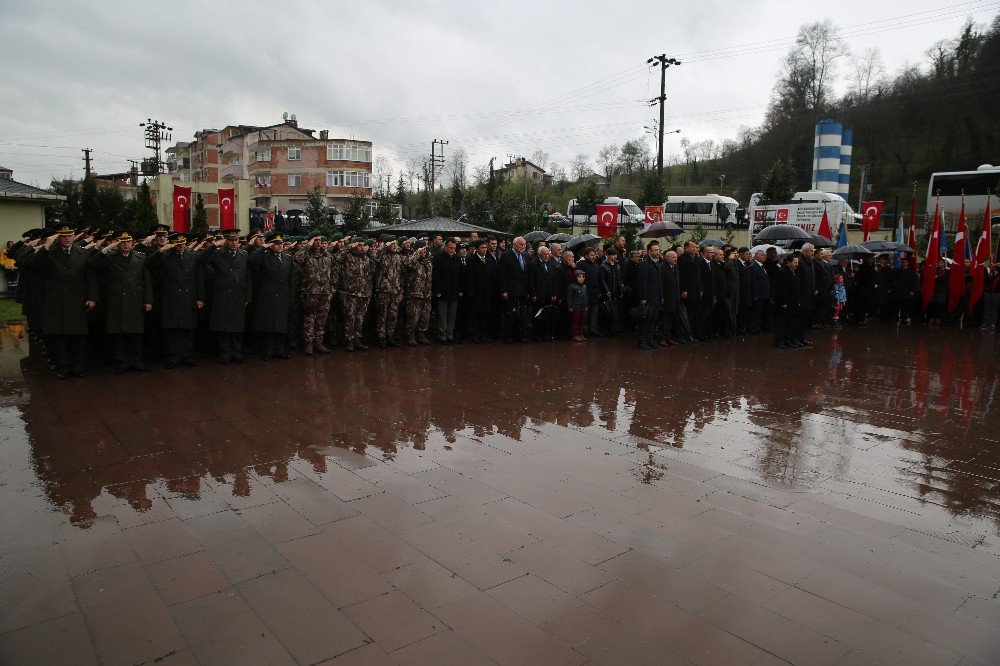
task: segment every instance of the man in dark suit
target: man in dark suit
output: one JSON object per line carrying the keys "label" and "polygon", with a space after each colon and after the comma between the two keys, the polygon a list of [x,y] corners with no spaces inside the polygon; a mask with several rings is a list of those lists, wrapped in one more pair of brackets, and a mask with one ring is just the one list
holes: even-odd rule
{"label": "man in dark suit", "polygon": [[242,339],[246,324],[247,307],[252,298],[252,284],[250,278],[248,254],[239,248],[239,229],[224,230],[224,239],[215,241],[200,254],[199,261],[211,279],[211,307],[209,328],[215,335],[218,345],[220,361],[224,364],[244,362]]}
{"label": "man in dark suit", "polygon": [[501,335],[502,329],[502,313],[503,309],[500,296],[499,287],[499,264],[502,253],[498,249],[498,242],[496,238],[491,237],[487,239],[487,244],[486,259],[492,264],[495,282],[490,309],[489,334],[492,337]]}
{"label": "man in dark suit", "polygon": [[484,240],[478,240],[474,245],[474,252],[468,261],[469,285],[471,292],[471,300],[469,304],[472,320],[471,338],[474,343],[489,341],[493,333],[490,323],[493,319],[492,311],[497,290],[497,263],[488,253],[488,243]]}
{"label": "man in dark suit", "polygon": [[439,332],[439,339],[442,344],[455,343],[454,331],[457,320],[458,302],[464,293],[461,282],[462,274],[462,267],[457,254],[456,243],[452,238],[443,244],[443,250],[437,254],[433,260],[432,281]]}
{"label": "man in dark suit", "polygon": [[554,340],[554,335],[557,309],[565,296],[563,292],[563,272],[552,265],[549,260],[551,253],[547,247],[539,247],[536,260],[529,265],[529,297],[531,305],[529,313],[534,326],[535,334],[538,338],[548,341]]}
{"label": "man in dark suit", "polygon": [[739,299],[737,311],[737,327],[739,335],[744,335],[749,332],[749,316],[752,300],[750,278],[750,266],[752,261],[749,248],[741,247],[739,250],[738,262],[736,265],[739,271]]}
{"label": "man in dark suit", "polygon": [[805,336],[805,328],[811,324],[814,313],[817,291],[816,268],[814,259],[815,249],[812,244],[807,243],[802,246],[798,269],[800,292],[800,315],[797,321],[798,329],[794,340],[804,346],[808,345]]}
{"label": "man in dark suit", "polygon": [[699,322],[702,290],[700,277],[701,273],[700,268],[701,261],[697,244],[693,241],[685,241],[683,252],[678,258],[677,267],[680,281],[681,301],[686,308],[690,323],[692,327],[692,333],[696,338],[701,326]]}
{"label": "man in dark suit", "polygon": [[750,285],[748,290],[751,299],[749,315],[748,331],[752,334],[759,334],[762,330],[762,321],[765,305],[769,303],[771,296],[770,280],[765,269],[765,252],[758,250],[749,268]]}
{"label": "man in dark suit", "polygon": [[710,245],[701,250],[701,255],[696,261],[699,272],[699,282],[701,290],[701,295],[698,307],[698,313],[695,333],[695,337],[702,340],[711,339],[717,336],[712,328],[714,307],[716,303],[715,282],[713,275],[712,264],[715,248]]}
{"label": "man in dark suit", "polygon": [[801,282],[798,257],[794,255],[787,255],[783,261],[783,265],[777,275],[774,295],[775,315],[775,337],[776,347],[784,349],[804,346],[797,341],[798,319],[800,315]]}
{"label": "man in dark suit", "polygon": [[658,318],[663,305],[663,297],[661,271],[661,250],[658,242],[654,240],[647,247],[647,255],[640,263],[638,271],[638,294],[640,307],[645,306],[647,310],[647,316],[641,321],[639,348],[646,350],[660,349],[660,345],[653,340],[653,335]]}
{"label": "man in dark suit", "polygon": [[660,344],[671,345],[677,345],[687,338],[688,333],[679,319],[679,312],[681,304],[680,276],[677,265],[678,259],[677,252],[669,251],[665,254],[661,269],[663,300],[663,308],[660,315],[660,332],[662,339]]}
{"label": "man in dark suit", "polygon": [[524,341],[526,336],[528,284],[528,258],[525,252],[527,244],[524,238],[519,236],[513,240],[511,249],[506,250],[501,256],[499,263],[499,285],[502,308],[502,316],[503,333],[505,342]]}

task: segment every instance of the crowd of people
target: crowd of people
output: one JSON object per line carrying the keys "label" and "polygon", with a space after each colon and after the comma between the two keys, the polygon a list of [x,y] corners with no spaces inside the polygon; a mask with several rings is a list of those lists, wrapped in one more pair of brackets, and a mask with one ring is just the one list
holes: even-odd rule
{"label": "crowd of people", "polygon": [[435,235],[406,238],[383,235],[376,241],[357,236],[284,237],[280,231],[243,235],[236,229],[193,235],[160,226],[143,239],[113,229],[32,229],[4,251],[18,271],[17,292],[32,338],[39,342],[59,378],[84,376],[88,346],[119,372],[149,370],[148,359],[162,360],[166,368],[195,364],[197,353],[216,355],[222,364],[243,363],[250,353],[264,361],[290,357],[292,349],[308,355],[329,353],[337,345],[350,352],[367,350],[369,340],[384,348],[407,345],[476,343],[568,339],[581,344],[591,337],[637,335],[640,349],[649,350],[716,339],[773,332],[778,348],[808,347],[807,330],[877,321],[975,325],[995,331],[1000,297],[1000,270],[995,262],[986,271],[984,296],[968,313],[967,301],[948,308],[949,265],[939,263],[934,297],[924,309],[919,276],[907,256],[866,258],[859,265],[808,244],[790,253],[686,242],[665,248],[656,240],[628,247],[624,235],[595,246],[537,242],[472,237],[466,240]]}

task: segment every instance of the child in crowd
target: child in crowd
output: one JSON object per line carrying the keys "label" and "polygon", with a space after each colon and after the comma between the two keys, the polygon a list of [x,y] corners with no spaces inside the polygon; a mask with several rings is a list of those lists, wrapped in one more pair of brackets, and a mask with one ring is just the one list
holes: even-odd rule
{"label": "child in crowd", "polygon": [[834,276],[834,284],[833,288],[834,296],[834,300],[833,321],[835,326],[839,326],[839,320],[840,314],[847,302],[847,294],[842,275],[838,274]]}
{"label": "child in crowd", "polygon": [[586,275],[583,270],[574,270],[574,282],[569,283],[566,302],[571,318],[571,333],[573,342],[583,342],[587,339],[583,336],[588,307],[588,295],[585,283]]}

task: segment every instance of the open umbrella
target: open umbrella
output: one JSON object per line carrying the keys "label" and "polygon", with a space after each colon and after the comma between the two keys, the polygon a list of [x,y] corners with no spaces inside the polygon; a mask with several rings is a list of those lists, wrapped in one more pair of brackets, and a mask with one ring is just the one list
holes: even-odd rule
{"label": "open umbrella", "polygon": [[726,244],[722,241],[717,239],[706,239],[701,242],[699,246],[703,249],[709,246],[720,248]]}
{"label": "open umbrella", "polygon": [[768,250],[772,248],[776,250],[778,255],[786,254],[786,250],[778,246],[771,244],[762,244],[750,248],[751,255],[755,254],[759,251],[767,252]]}
{"label": "open umbrella", "polygon": [[785,224],[775,224],[764,229],[754,237],[754,242],[771,242],[779,240],[810,239],[810,234],[801,228],[793,225]]}
{"label": "open umbrella", "polygon": [[528,242],[533,243],[546,240],[550,234],[545,231],[536,230],[523,235],[523,238]]}
{"label": "open umbrella", "polygon": [[886,240],[875,240],[862,243],[861,247],[865,248],[874,253],[893,252],[914,253],[915,250],[904,244]]}
{"label": "open umbrella", "polygon": [[578,247],[597,242],[601,240],[598,236],[591,234],[583,234],[573,238],[565,244],[565,249],[573,250]]}
{"label": "open umbrella", "polygon": [[566,243],[572,240],[572,236],[568,234],[564,233],[556,233],[547,237],[545,240],[550,243],[554,242],[559,243]]}
{"label": "open umbrella", "polygon": [[287,210],[286,213],[289,216],[299,216],[303,214],[305,210],[296,208],[292,208]]}
{"label": "open umbrella", "polygon": [[685,231],[674,222],[662,220],[653,222],[646,226],[639,235],[640,237],[649,238],[680,235]]}
{"label": "open umbrella", "polygon": [[833,241],[823,236],[816,234],[810,234],[808,239],[794,239],[790,241],[786,247],[789,249],[796,249],[801,248],[803,244],[810,243],[817,249],[831,248],[837,245]]}
{"label": "open umbrella", "polygon": [[873,256],[874,253],[870,250],[862,246],[856,245],[846,245],[846,246],[839,248],[833,252],[832,256],[837,259],[843,258],[850,259],[861,259],[865,257]]}

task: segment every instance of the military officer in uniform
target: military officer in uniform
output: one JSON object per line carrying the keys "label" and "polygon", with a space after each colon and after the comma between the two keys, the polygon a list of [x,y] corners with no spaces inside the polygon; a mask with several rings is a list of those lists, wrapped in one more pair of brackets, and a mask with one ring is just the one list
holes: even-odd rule
{"label": "military officer in uniform", "polygon": [[33,256],[27,258],[27,264],[38,270],[38,277],[44,292],[44,300],[39,304],[42,309],[42,333],[47,336],[49,349],[59,378],[66,379],[70,374],[81,379],[84,375],[85,363],[85,343],[88,330],[87,313],[95,307],[98,292],[96,279],[89,261],[90,253],[74,244],[76,232],[67,225],[63,225],[42,244],[35,245]]}
{"label": "military officer in uniform", "polygon": [[160,311],[159,324],[162,330],[167,369],[180,365],[194,366],[194,332],[197,327],[197,311],[204,307],[204,285],[196,253],[188,247],[188,236],[182,233],[173,233],[168,238],[168,242],[147,260],[147,265],[154,276],[154,282],[159,282],[160,301],[153,306]]}
{"label": "military officer in uniform", "polygon": [[284,242],[280,232],[271,232],[263,239],[264,245],[250,254],[249,263],[254,268],[258,281],[257,297],[254,307],[252,326],[257,335],[262,360],[267,361],[276,356],[287,359],[289,355],[287,343],[288,333],[289,309],[294,298],[293,267],[291,257],[283,256]]}
{"label": "military officer in uniform", "polygon": [[380,347],[399,347],[393,338],[400,304],[403,296],[402,272],[404,256],[399,251],[397,238],[388,234],[382,238],[384,245],[375,253],[374,262],[376,267],[375,284],[377,315],[376,334]]}
{"label": "military officer in uniform", "polygon": [[146,257],[134,249],[134,239],[126,230],[115,235],[113,241],[102,249],[92,253],[90,263],[106,286],[105,331],[111,337],[116,373],[120,374],[130,370],[145,372],[149,371],[142,358],[142,341],[146,313],[152,310],[154,296],[152,280],[146,264]]}
{"label": "military officer in uniform", "polygon": [[407,298],[406,305],[406,332],[408,344],[412,346],[419,344],[430,344],[427,334],[430,321],[432,286],[432,261],[425,240],[419,240],[412,244],[413,252],[407,258],[404,266]]}
{"label": "military officer in uniform", "polygon": [[326,240],[319,231],[314,231],[309,236],[309,245],[296,253],[295,257],[303,317],[304,355],[312,355],[313,351],[325,354],[330,352],[324,343],[324,336],[328,316],[334,291],[334,282],[333,259],[325,246]]}
{"label": "military officer in uniform", "polygon": [[360,239],[352,239],[349,250],[345,253],[340,265],[338,289],[343,300],[345,324],[346,350],[350,352],[356,348],[362,350],[368,349],[362,338],[364,322],[372,291],[372,264],[367,252],[367,242]]}
{"label": "military officer in uniform", "polygon": [[243,364],[242,336],[245,329],[247,308],[252,296],[247,253],[239,248],[239,229],[229,229],[222,232],[223,240],[216,240],[199,255],[200,262],[211,280],[211,310],[208,329],[215,335],[221,362],[226,365],[233,361]]}

